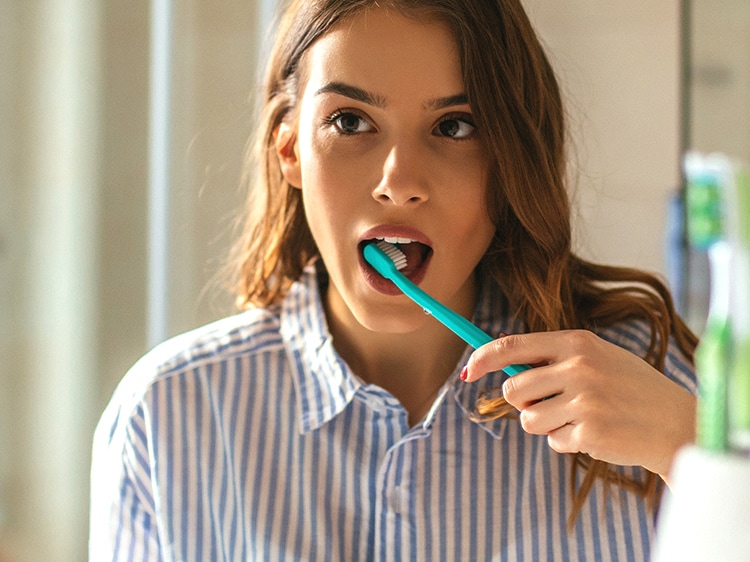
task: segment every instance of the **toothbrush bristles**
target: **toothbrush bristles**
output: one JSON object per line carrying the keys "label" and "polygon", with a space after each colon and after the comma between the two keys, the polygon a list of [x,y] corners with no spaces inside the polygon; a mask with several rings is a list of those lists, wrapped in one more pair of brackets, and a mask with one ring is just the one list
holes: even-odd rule
{"label": "toothbrush bristles", "polygon": [[405,254],[396,246],[383,240],[377,241],[377,247],[383,251],[394,264],[397,270],[403,270],[407,265],[407,259]]}

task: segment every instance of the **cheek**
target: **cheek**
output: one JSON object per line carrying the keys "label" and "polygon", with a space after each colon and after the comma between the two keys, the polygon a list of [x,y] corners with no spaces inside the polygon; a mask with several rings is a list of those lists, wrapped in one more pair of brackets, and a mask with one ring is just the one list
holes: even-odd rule
{"label": "cheek", "polygon": [[303,157],[303,163],[301,172],[302,180],[303,197],[310,200],[309,204],[319,209],[324,209],[341,217],[353,210],[360,209],[365,202],[367,181],[366,177],[368,166],[364,159],[344,158],[339,152],[331,150],[310,150],[306,158]]}
{"label": "cheek", "polygon": [[302,197],[308,224],[312,234],[322,251],[324,246],[339,245],[344,238],[343,231],[349,228],[351,218],[355,216],[357,208],[361,206],[355,197],[347,169],[328,164],[325,160],[316,157],[308,160],[308,164],[302,167]]}
{"label": "cheek", "polygon": [[303,168],[302,179],[302,189],[305,206],[308,211],[324,215],[311,218],[320,221],[324,216],[339,215],[351,204],[351,189],[347,182],[346,174],[342,173],[340,169],[332,169],[319,161],[318,165]]}
{"label": "cheek", "polygon": [[[452,202],[453,213],[463,234],[463,243],[477,250],[482,255],[489,246],[495,234],[496,229],[489,215],[484,187],[467,187]],[[483,177],[470,185],[474,186],[483,186]]]}
{"label": "cheek", "polygon": [[452,176],[455,183],[451,185],[450,181],[446,184],[450,197],[449,206],[456,214],[460,215],[462,220],[467,226],[475,229],[479,237],[487,230],[495,231],[488,210],[488,203],[486,195],[486,176],[480,171],[465,168]]}
{"label": "cheek", "polygon": [[326,135],[321,133],[315,134],[311,131],[306,131],[302,129],[299,146],[303,179],[311,190],[315,190],[321,197],[329,196],[333,192],[353,174],[352,158],[342,158],[341,150],[337,150],[334,142]]}

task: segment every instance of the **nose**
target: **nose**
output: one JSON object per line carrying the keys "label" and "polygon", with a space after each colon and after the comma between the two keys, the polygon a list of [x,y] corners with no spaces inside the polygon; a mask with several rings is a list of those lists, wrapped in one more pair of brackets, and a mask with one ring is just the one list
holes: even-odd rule
{"label": "nose", "polygon": [[380,182],[373,191],[372,195],[375,200],[385,205],[408,206],[417,205],[427,201],[429,197],[428,182],[426,171],[426,155],[420,153],[415,147],[402,143],[391,148],[384,162],[382,177]]}

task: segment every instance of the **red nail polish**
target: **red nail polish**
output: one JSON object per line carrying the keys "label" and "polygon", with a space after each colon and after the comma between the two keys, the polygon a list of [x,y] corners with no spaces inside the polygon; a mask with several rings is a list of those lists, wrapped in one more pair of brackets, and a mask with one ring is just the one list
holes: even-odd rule
{"label": "red nail polish", "polygon": [[468,369],[465,365],[461,370],[460,374],[460,378],[462,381],[466,381],[468,378]]}

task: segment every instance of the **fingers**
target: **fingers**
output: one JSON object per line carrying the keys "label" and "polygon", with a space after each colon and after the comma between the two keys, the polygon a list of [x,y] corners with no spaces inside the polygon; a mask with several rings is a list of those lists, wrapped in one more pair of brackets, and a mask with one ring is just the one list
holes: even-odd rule
{"label": "fingers", "polygon": [[564,389],[564,378],[555,376],[558,369],[554,366],[542,366],[514,376],[506,380],[503,385],[503,397],[518,410],[523,410],[535,404],[561,394]]}
{"label": "fingers", "polygon": [[[587,441],[592,436],[585,434],[584,425],[579,418],[580,413],[575,405],[563,391],[536,401],[519,402],[518,396],[527,394],[527,388],[539,382],[540,377],[520,376],[507,380],[503,388],[506,399],[520,411],[519,420],[524,431],[530,434],[541,435],[546,435],[549,446],[556,452],[561,453],[589,452],[591,448]],[[541,394],[552,391],[544,390]],[[555,387],[547,386],[549,390]]]}
{"label": "fingers", "polygon": [[465,368],[462,378],[465,382],[474,382],[490,372],[499,371],[512,364],[522,364],[521,360],[514,361],[512,357],[529,356],[529,347],[523,344],[522,339],[525,335],[516,335],[510,336],[503,334],[498,338],[475,350]]}
{"label": "fingers", "polygon": [[638,356],[585,330],[566,331],[512,335],[495,340],[475,351],[467,364],[465,381],[476,381],[488,372],[498,371],[511,364],[528,363],[535,367],[508,378],[503,385],[503,397],[520,412],[520,422],[527,433],[547,436],[549,446],[560,453],[585,452],[594,458],[621,465],[639,465],[661,474],[668,472],[675,450],[695,437],[695,398]]}
{"label": "fingers", "polygon": [[563,399],[556,399],[559,397],[551,397],[526,406],[520,409],[516,406],[520,411],[520,421],[524,430],[528,433],[539,435],[548,434],[574,422],[564,405]]}
{"label": "fingers", "polygon": [[[569,423],[547,433],[547,440],[550,448],[559,453],[574,453],[581,452],[582,448],[578,443],[579,439],[576,435],[580,432],[578,427],[574,423]],[[596,453],[590,454],[594,458],[599,458]]]}
{"label": "fingers", "polygon": [[475,350],[466,366],[467,371],[464,380],[469,383],[478,380],[488,373],[501,370],[509,365],[525,364],[534,365],[544,365],[558,361],[571,352],[587,347],[595,336],[590,332],[583,330],[569,330],[557,332],[539,332],[528,334],[517,334],[501,337]]}
{"label": "fingers", "polygon": [[[555,398],[540,403],[522,411],[520,415],[520,420],[523,428],[527,433],[539,435],[546,435],[549,446],[558,453],[572,453],[583,452],[589,454],[593,458],[605,460],[621,460],[617,452],[618,445],[611,443],[606,431],[593,420],[580,418],[575,408],[569,408],[569,403],[560,396],[560,404],[555,404]],[[618,464],[630,464],[623,459]]]}

